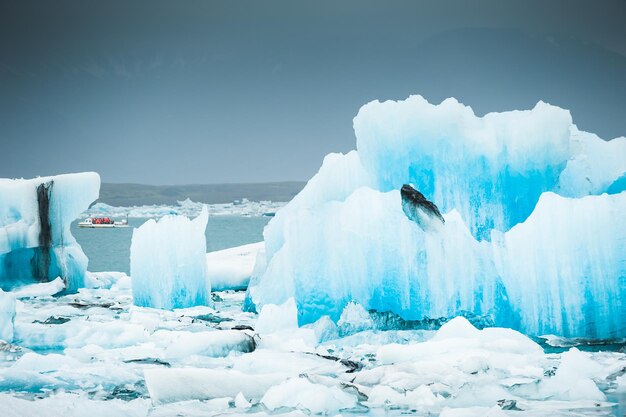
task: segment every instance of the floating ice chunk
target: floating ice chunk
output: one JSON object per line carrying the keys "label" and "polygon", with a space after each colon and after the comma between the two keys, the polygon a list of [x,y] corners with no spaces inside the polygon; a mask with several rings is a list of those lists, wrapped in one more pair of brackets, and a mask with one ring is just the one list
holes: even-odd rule
{"label": "floating ice chunk", "polygon": [[165,309],[182,308],[200,305],[209,305],[211,291],[206,260],[206,244],[205,231],[208,219],[208,213],[205,207],[199,216],[193,220],[180,216],[165,216],[158,221],[150,220],[134,230],[131,245],[131,272],[134,304],[139,306]]}
{"label": "floating ice chunk", "polygon": [[251,336],[242,331],[232,330],[206,331],[195,332],[158,330],[151,337],[157,345],[165,346],[164,356],[168,359],[180,359],[188,357],[191,355],[200,355],[212,357],[223,357],[232,352],[252,352],[255,348],[255,343]]}
{"label": "floating ice chunk", "polygon": [[246,409],[251,407],[251,405],[245,397],[242,392],[239,392],[235,398],[234,403],[235,407],[239,409]]}
{"label": "floating ice chunk", "polygon": [[342,335],[345,335],[355,333],[361,331],[370,329],[373,327],[373,323],[368,312],[359,304],[355,302],[349,302],[343,310],[337,324]]}
{"label": "floating ice chunk", "polygon": [[16,311],[16,302],[13,294],[5,292],[0,289],[0,340],[10,343],[13,339],[14,329],[14,323]]}
{"label": "floating ice chunk", "polygon": [[[481,330],[476,329],[468,320],[462,317],[456,317],[443,325],[432,338],[425,342],[404,345],[392,343],[381,346],[377,351],[377,359],[384,364],[409,362],[425,358],[431,355],[442,355],[450,352],[449,360],[456,361],[459,367],[483,368],[483,364],[476,362],[476,359],[471,357],[470,352],[491,352],[499,354],[508,354],[500,356],[509,358],[510,363],[501,366],[516,366],[523,367],[527,365],[526,359],[531,360],[543,354],[543,349],[536,343],[522,334],[511,329],[501,328],[488,328]],[[511,355],[518,355],[525,358],[520,364],[516,364],[511,360]],[[490,361],[498,360],[498,355],[490,355]],[[463,353],[462,357],[457,357],[459,352]]]}
{"label": "floating ice chunk", "polygon": [[32,284],[21,287],[13,291],[12,292],[16,298],[21,298],[44,297],[51,296],[56,294],[62,291],[66,288],[63,280],[59,276],[56,279],[50,282],[43,283],[37,284]]}
{"label": "floating ice chunk", "polygon": [[102,288],[109,289],[113,287],[119,288],[118,282],[128,277],[124,272],[109,271],[107,272],[87,272],[85,278],[85,288]]}
{"label": "floating ice chunk", "polygon": [[438,340],[442,340],[454,338],[479,338],[482,332],[475,327],[464,317],[454,317],[443,325],[441,327],[435,334],[431,340],[435,341]]}
{"label": "floating ice chunk", "polygon": [[51,371],[76,369],[80,364],[76,359],[60,354],[51,354],[43,355],[32,352],[28,352],[16,361],[12,368],[14,370],[33,371],[43,373],[50,373]]}
{"label": "floating ice chunk", "polygon": [[281,305],[268,304],[263,306],[259,314],[256,325],[256,331],[260,334],[268,334],[286,330],[289,331],[298,328],[298,313],[295,302],[293,298],[290,298]]}
{"label": "floating ice chunk", "polygon": [[273,410],[283,407],[296,408],[310,411],[313,414],[329,413],[354,407],[357,403],[357,398],[335,387],[329,387],[319,384],[310,383],[306,378],[292,378],[278,385],[271,387],[264,395],[261,401],[269,410]]}
{"label": "floating ice chunk", "polygon": [[71,222],[98,197],[100,184],[99,174],[91,172],[86,173],[71,174],[25,180],[0,179],[0,287],[6,290],[27,283],[48,281],[60,276],[69,291],[74,291],[83,286],[83,281],[88,261],[70,231]]}
{"label": "floating ice chunk", "polygon": [[443,398],[435,396],[432,392],[429,387],[425,385],[421,385],[416,389],[403,392],[399,392],[388,386],[382,385],[376,385],[370,392],[368,396],[368,403],[378,406],[387,406],[391,405],[409,408],[423,408],[435,406],[443,401]]}
{"label": "floating ice chunk", "polygon": [[309,373],[332,374],[339,374],[345,372],[345,368],[340,362],[313,354],[309,352],[278,351],[267,349],[258,349],[253,352],[239,356],[234,359],[232,369],[246,373],[252,374],[257,373],[265,374],[274,373],[279,373],[295,377],[301,374]]}
{"label": "floating ice chunk", "polygon": [[221,369],[181,368],[153,368],[144,370],[146,384],[151,398],[155,404],[190,400],[202,400],[227,397],[233,398],[240,392],[248,399],[260,399],[270,387],[279,383],[287,377],[283,374],[278,373],[262,374],[248,374],[233,370]]}
{"label": "floating ice chunk", "polygon": [[606,401],[606,396],[602,393],[593,380],[593,379],[602,375],[604,370],[603,367],[591,359],[589,354],[582,352],[575,348],[573,348],[561,355],[561,362],[553,378],[544,381],[541,392],[549,394],[550,398],[568,401],[585,400]]}
{"label": "floating ice chunk", "polygon": [[306,325],[303,327],[313,329],[317,338],[318,342],[321,343],[338,338],[339,336],[339,330],[336,324],[331,320],[329,316],[323,316],[315,322]]}
{"label": "floating ice chunk", "polygon": [[270,348],[279,350],[298,351],[308,351],[313,349],[317,345],[319,340],[314,329],[310,328],[298,328],[298,311],[294,300],[291,298],[280,305],[268,304],[264,305],[259,314],[255,328],[258,334],[261,336],[259,345],[264,348]]}
{"label": "floating ice chunk", "polygon": [[211,285],[213,291],[236,290],[246,289],[253,271],[258,253],[264,246],[264,242],[260,242],[222,250],[207,253],[208,275]]}
{"label": "floating ice chunk", "polygon": [[147,341],[149,336],[148,332],[143,325],[132,323],[111,321],[96,323],[92,323],[88,326],[84,326],[84,323],[72,323],[71,320],[69,324],[73,324],[66,334],[60,333],[64,336],[63,345],[70,348],[81,348],[91,344],[110,349],[126,347]]}

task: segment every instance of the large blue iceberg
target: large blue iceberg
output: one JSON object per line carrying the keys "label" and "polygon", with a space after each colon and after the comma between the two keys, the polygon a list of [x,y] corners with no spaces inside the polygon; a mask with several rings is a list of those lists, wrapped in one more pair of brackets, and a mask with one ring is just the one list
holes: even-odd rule
{"label": "large blue iceberg", "polygon": [[67,290],[74,291],[84,286],[84,278],[88,260],[70,232],[71,222],[99,197],[100,179],[98,173],[88,172],[30,179],[0,179],[0,288],[7,290],[27,283],[51,281],[60,276],[63,280]]}
{"label": "large blue iceberg", "polygon": [[[330,154],[302,192],[280,211],[265,229],[265,259],[259,260],[248,291],[246,307],[252,309],[267,304],[281,304],[291,297],[296,299],[300,324],[312,322],[327,314],[336,321],[348,302],[354,301],[371,310],[394,313],[407,321],[453,317],[460,314],[476,316],[491,324],[515,328],[533,335],[548,334],[602,338],[626,336],[626,209],[626,195],[620,182],[626,169],[626,137],[607,141],[577,129],[568,111],[540,102],[532,110],[492,113],[478,118],[470,108],[450,99],[434,106],[418,95],[404,101],[366,104],[354,120],[358,149],[347,154]],[[399,191],[406,183],[438,206],[446,222],[435,219],[432,228],[415,219]]]}

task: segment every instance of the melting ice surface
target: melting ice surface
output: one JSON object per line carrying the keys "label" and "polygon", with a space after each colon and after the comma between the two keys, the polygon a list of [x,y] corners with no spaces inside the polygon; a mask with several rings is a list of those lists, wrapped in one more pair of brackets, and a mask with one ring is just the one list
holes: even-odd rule
{"label": "melting ice surface", "polygon": [[9,289],[26,283],[51,281],[60,276],[65,283],[68,290],[73,291],[83,286],[83,282],[88,260],[70,232],[70,223],[98,197],[100,184],[99,174],[89,173],[71,174],[25,180],[0,179],[0,288]]}
{"label": "melting ice surface", "polygon": [[[258,310],[265,304],[281,304],[291,297],[296,299],[300,324],[310,323],[327,314],[336,322],[347,303],[354,300],[369,310],[391,312],[407,320],[437,319],[465,314],[488,324],[515,328],[532,335],[551,334],[608,339],[626,336],[626,194],[623,187],[626,168],[626,137],[606,142],[594,135],[577,130],[568,111],[540,102],[533,109],[475,116],[471,109],[450,98],[435,106],[416,95],[404,101],[366,104],[354,120],[358,149],[345,155],[331,153],[303,191],[278,213],[265,230],[266,254],[250,284],[246,308]],[[399,190],[405,184],[411,184],[444,212],[445,227],[424,231],[404,214]]]}

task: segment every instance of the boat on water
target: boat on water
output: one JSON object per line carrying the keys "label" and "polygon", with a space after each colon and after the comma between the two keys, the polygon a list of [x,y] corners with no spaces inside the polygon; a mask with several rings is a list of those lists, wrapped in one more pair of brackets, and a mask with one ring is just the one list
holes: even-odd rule
{"label": "boat on water", "polygon": [[78,223],[78,226],[84,228],[121,228],[128,227],[128,219],[116,221],[108,217],[90,217]]}

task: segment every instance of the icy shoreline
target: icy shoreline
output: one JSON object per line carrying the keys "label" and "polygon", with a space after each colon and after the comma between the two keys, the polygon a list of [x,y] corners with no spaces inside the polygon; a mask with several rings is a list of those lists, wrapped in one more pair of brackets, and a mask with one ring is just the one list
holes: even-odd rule
{"label": "icy shoreline", "polygon": [[243,216],[272,216],[287,202],[257,201],[251,201],[245,198],[231,203],[215,204],[207,204],[191,201],[189,198],[183,201],[179,201],[177,205],[154,205],[132,206],[127,207],[121,206],[113,206],[103,203],[97,203],[81,214],[81,218],[92,217],[105,217],[120,218],[124,217],[139,218],[158,218],[168,215],[183,215],[189,217],[196,217],[202,209],[203,204],[207,206],[209,215],[224,216],[224,215]]}
{"label": "icy shoreline", "polygon": [[355,308],[337,327],[327,319],[299,329],[296,325],[294,305],[276,306],[257,315],[240,311],[245,293],[227,291],[213,293],[214,308],[199,307],[169,311],[132,306],[131,279],[122,273],[92,273],[87,281],[93,288],[56,298],[37,290],[23,293],[42,295],[17,299],[14,345],[3,344],[0,353],[0,406],[6,416],[32,416],[45,409],[55,415],[124,415],[139,416],[245,414],[261,417],[268,414],[297,415],[323,413],[472,416],[616,415],[616,404],[610,402],[626,392],[626,354],[622,352],[582,352],[574,347],[560,354],[547,353],[531,339],[510,329],[488,328],[480,331],[461,318],[453,319],[437,331],[417,330],[374,330],[366,326]]}

